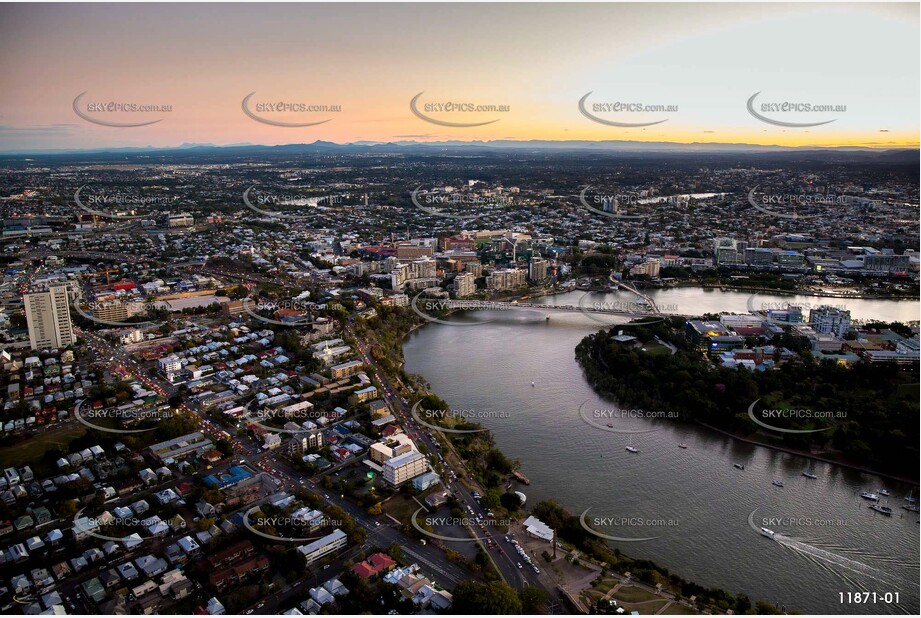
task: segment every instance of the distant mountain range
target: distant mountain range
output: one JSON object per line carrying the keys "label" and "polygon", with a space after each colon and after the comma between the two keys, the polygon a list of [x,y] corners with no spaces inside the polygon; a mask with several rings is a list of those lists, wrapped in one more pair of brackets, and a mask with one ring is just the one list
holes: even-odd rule
{"label": "distant mountain range", "polygon": [[2,157],[78,154],[166,154],[173,152],[212,154],[222,152],[230,154],[290,154],[402,152],[421,153],[442,150],[498,151],[503,150],[530,151],[589,151],[611,153],[704,153],[708,154],[727,153],[863,153],[877,157],[918,158],[919,148],[899,148],[885,149],[853,146],[831,147],[798,147],[736,143],[699,143],[651,142],[620,140],[591,141],[587,140],[520,140],[463,141],[453,140],[433,142],[405,141],[381,142],[361,141],[342,144],[325,141],[271,146],[245,143],[223,145],[187,143],[174,147],[133,147],[82,149],[37,150],[0,153]]}

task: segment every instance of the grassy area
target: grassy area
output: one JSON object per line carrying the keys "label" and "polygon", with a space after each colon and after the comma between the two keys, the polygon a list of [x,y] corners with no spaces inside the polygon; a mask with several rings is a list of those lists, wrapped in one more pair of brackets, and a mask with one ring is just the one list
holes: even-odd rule
{"label": "grassy area", "polygon": [[599,591],[603,594],[607,594],[620,580],[617,578],[605,578],[594,587],[594,589]]}
{"label": "grassy area", "polygon": [[634,603],[620,603],[620,606],[628,613],[633,611],[637,611],[642,615],[655,615],[668,601],[660,598],[656,601],[636,604]]}
{"label": "grassy area", "polygon": [[654,355],[671,355],[671,351],[668,347],[651,340],[642,346],[647,354]]}
{"label": "grassy area", "polygon": [[42,429],[33,437],[11,446],[0,449],[0,468],[6,468],[12,466],[21,467],[25,465],[35,466],[49,449],[59,447],[66,451],[72,441],[84,435],[87,431],[84,426],[77,424],[70,425],[47,430]]}
{"label": "grassy area", "polygon": [[383,513],[388,514],[404,524],[409,524],[412,514],[418,510],[420,506],[412,497],[402,494],[397,494],[390,499],[383,503],[382,508]]}
{"label": "grassy area", "polygon": [[638,603],[661,598],[654,594],[638,587],[630,586],[626,586],[619,589],[613,596],[618,602],[625,603]]}

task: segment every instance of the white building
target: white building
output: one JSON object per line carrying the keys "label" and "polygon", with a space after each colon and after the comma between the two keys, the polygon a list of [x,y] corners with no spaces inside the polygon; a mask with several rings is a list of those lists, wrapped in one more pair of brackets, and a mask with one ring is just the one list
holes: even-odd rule
{"label": "white building", "polygon": [[321,538],[306,545],[299,546],[297,550],[309,565],[347,545],[347,535],[338,528],[328,535]]}
{"label": "white building", "polygon": [[392,486],[396,487],[426,472],[427,468],[426,460],[424,456],[418,452],[413,451],[391,458],[383,464],[383,477],[386,482]]}

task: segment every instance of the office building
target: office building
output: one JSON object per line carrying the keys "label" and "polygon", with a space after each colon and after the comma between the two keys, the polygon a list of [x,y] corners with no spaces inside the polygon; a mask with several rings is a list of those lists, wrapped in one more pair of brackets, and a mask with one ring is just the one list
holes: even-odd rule
{"label": "office building", "polygon": [[809,316],[809,325],[818,333],[834,334],[840,337],[844,337],[850,326],[851,317],[849,310],[838,309],[830,306],[823,306],[816,309],[811,310]]}

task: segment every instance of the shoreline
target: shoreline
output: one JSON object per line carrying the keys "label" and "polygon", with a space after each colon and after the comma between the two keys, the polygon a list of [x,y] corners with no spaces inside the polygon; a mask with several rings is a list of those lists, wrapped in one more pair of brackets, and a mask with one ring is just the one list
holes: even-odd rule
{"label": "shoreline", "polygon": [[919,479],[913,479],[882,472],[856,464],[844,462],[813,454],[808,452],[781,446],[774,445],[743,437],[695,419],[693,423],[741,442],[813,460],[838,466],[860,472],[873,475],[911,485],[919,484]]}

